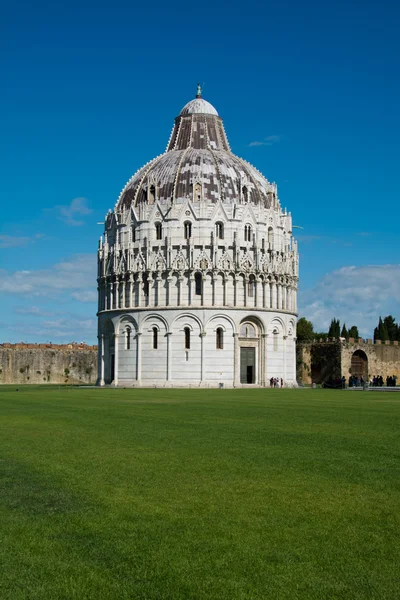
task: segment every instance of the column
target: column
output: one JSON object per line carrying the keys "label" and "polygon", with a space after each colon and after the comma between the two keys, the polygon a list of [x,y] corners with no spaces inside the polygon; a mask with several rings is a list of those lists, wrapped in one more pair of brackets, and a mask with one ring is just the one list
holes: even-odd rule
{"label": "column", "polygon": [[177,301],[177,305],[180,306],[182,305],[182,285],[183,277],[180,275],[177,280],[178,280],[178,287],[177,294],[178,296]]}
{"label": "column", "polygon": [[141,339],[142,333],[138,331],[137,336],[137,380],[140,384],[141,380],[142,360],[142,348]]}
{"label": "column", "polygon": [[240,356],[239,337],[239,333],[234,333],[234,383],[234,387],[239,387],[240,385]]}
{"label": "column", "polygon": [[123,310],[126,306],[126,284],[125,279],[123,279],[122,284],[122,298],[121,307]]}
{"label": "column", "polygon": [[114,304],[116,309],[120,308],[119,307],[119,282],[117,276],[114,282]]}
{"label": "column", "polygon": [[99,342],[99,353],[100,361],[99,370],[99,384],[100,386],[104,386],[105,382],[104,381],[104,334],[100,334],[102,335],[98,336]]}
{"label": "column", "polygon": [[283,336],[283,375],[284,385],[286,382],[286,344],[287,336]]}
{"label": "column", "polygon": [[165,305],[168,306],[170,305],[170,290],[172,278],[170,274],[171,273],[169,273],[166,280],[167,283],[166,288],[166,301]]}
{"label": "column", "polygon": [[167,332],[167,369],[166,380],[169,381],[171,380],[171,338],[172,332]]}
{"label": "column", "polygon": [[200,334],[201,340],[201,384],[203,383],[204,379],[204,372],[205,368],[204,361],[204,337],[206,336],[206,332],[202,331]]}
{"label": "column", "polygon": [[261,296],[261,290],[260,281],[262,281],[258,278],[256,278],[255,281],[254,287],[255,303],[255,307],[257,308],[262,307],[262,302],[259,300],[263,300],[262,299],[258,297]]}
{"label": "column", "polygon": [[129,279],[129,308],[133,307],[133,297],[134,283],[134,279],[133,274],[130,274]]}
{"label": "column", "polygon": [[262,283],[262,287],[263,299],[263,303],[262,301],[263,308],[268,308],[267,301],[267,289],[269,292],[269,284],[263,278]]}
{"label": "column", "polygon": [[143,281],[141,273],[138,273],[136,284],[137,294],[137,306],[140,307],[142,306],[142,281]]}
{"label": "column", "polygon": [[148,275],[148,304],[149,308],[154,306],[154,287],[155,283],[151,271]]}
{"label": "column", "polygon": [[263,350],[263,379],[262,383],[263,387],[268,387],[267,370],[267,344],[268,334],[263,333],[265,334],[261,334],[261,343]]}
{"label": "column", "polygon": [[118,381],[119,361],[119,334],[114,334],[114,386],[118,386]]}
{"label": "column", "polygon": [[282,287],[279,283],[277,286],[277,309],[281,310],[282,308]]}
{"label": "column", "polygon": [[193,293],[193,289],[194,277],[192,271],[189,276],[188,295],[188,305],[190,306],[192,305]]}
{"label": "column", "polygon": [[271,308],[275,309],[276,307],[276,286],[275,282],[271,282]]}
{"label": "column", "polygon": [[238,276],[235,276],[234,279],[234,307],[236,307],[238,303],[238,284],[239,280]]}
{"label": "column", "polygon": [[111,278],[109,285],[110,291],[109,305],[109,309],[112,310],[114,306],[113,289],[113,283]]}
{"label": "column", "polygon": [[244,290],[244,307],[247,307],[248,288],[249,282],[249,281],[247,277],[246,276],[243,280]]}

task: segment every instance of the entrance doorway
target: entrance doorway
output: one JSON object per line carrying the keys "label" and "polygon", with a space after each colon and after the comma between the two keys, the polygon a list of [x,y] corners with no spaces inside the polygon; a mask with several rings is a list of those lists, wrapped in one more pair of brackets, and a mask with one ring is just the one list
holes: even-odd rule
{"label": "entrance doorway", "polygon": [[368,381],[368,360],[367,356],[364,351],[358,350],[353,353],[351,360],[351,374],[355,377],[359,377],[357,378],[363,377],[364,381]]}
{"label": "entrance doorway", "polygon": [[243,384],[255,384],[255,348],[241,347],[240,352],[240,382]]}

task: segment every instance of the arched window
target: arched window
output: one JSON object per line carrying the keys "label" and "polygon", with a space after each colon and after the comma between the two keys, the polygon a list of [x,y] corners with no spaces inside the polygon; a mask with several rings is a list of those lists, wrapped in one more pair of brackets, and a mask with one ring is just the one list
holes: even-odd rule
{"label": "arched window", "polygon": [[270,227],[268,229],[268,239],[269,249],[272,249],[273,243],[273,229],[274,228]]}
{"label": "arched window", "polygon": [[248,202],[248,190],[246,186],[243,186],[242,191],[243,202],[246,203]]}
{"label": "arched window", "polygon": [[136,242],[136,227],[133,227],[132,230],[132,242]]}
{"label": "arched window", "polygon": [[185,326],[184,331],[185,348],[186,350],[190,349],[190,328]]}
{"label": "arched window", "polygon": [[240,332],[240,337],[249,338],[255,338],[257,337],[256,332],[254,325],[253,325],[249,323],[245,323],[241,325]]}
{"label": "arched window", "polygon": [[156,233],[156,238],[157,240],[161,240],[162,238],[162,227],[161,223],[157,222],[155,225]]}
{"label": "arched window", "polygon": [[273,331],[273,351],[276,352],[278,351],[278,337],[279,333],[277,328],[276,327]]}
{"label": "arched window", "polygon": [[254,293],[255,283],[253,279],[250,279],[248,283],[248,296],[249,298],[253,298],[254,297]]}
{"label": "arched window", "polygon": [[216,238],[219,239],[223,240],[224,238],[224,224],[221,222],[217,222],[216,225]]}
{"label": "arched window", "polygon": [[216,349],[223,349],[223,330],[220,326],[216,331]]}
{"label": "arched window", "polygon": [[153,335],[153,349],[158,349],[158,331],[157,327],[153,327],[152,331]]}
{"label": "arched window", "polygon": [[246,224],[244,230],[244,240],[250,242],[252,237],[252,228],[250,224]]}
{"label": "arched window", "polygon": [[132,328],[128,327],[126,329],[126,349],[129,350],[130,350],[131,346],[131,329]]}
{"label": "arched window", "polygon": [[192,224],[190,221],[186,221],[184,224],[184,235],[185,239],[187,239],[191,238],[192,232]]}
{"label": "arched window", "polygon": [[197,182],[194,187],[194,200],[196,201],[200,201],[201,199],[202,188],[201,183]]}
{"label": "arched window", "polygon": [[200,273],[196,273],[195,276],[195,295],[200,295],[201,297],[202,291],[202,276]]}
{"label": "arched window", "polygon": [[154,185],[151,185],[149,189],[148,199],[148,203],[150,204],[154,204],[156,197],[156,190]]}

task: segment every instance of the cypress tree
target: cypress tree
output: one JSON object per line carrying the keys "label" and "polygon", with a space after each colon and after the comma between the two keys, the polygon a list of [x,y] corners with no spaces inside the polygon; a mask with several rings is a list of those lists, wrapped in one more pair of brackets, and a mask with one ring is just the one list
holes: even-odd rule
{"label": "cypress tree", "polygon": [[344,322],[341,333],[341,337],[345,338],[347,340],[349,336],[348,333],[346,326],[346,325]]}
{"label": "cypress tree", "polygon": [[348,333],[349,337],[356,339],[360,338],[359,337],[359,334],[357,326],[354,326],[354,325],[349,329]]}

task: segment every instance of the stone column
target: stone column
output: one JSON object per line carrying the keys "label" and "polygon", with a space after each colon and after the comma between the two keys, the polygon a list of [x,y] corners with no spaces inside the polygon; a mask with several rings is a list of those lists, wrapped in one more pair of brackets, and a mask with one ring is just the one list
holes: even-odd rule
{"label": "stone column", "polygon": [[244,307],[247,307],[248,288],[249,282],[249,280],[246,276],[243,281],[244,283]]}
{"label": "stone column", "polygon": [[114,283],[114,306],[117,310],[119,307],[119,282],[117,277],[116,276]]}
{"label": "stone column", "polygon": [[240,356],[239,337],[239,333],[234,333],[234,383],[234,387],[239,387],[240,385]]}
{"label": "stone column", "polygon": [[102,334],[98,336],[99,342],[99,359],[100,357],[99,364],[99,385],[103,387],[105,383],[104,378],[104,346],[105,348],[104,339],[104,334]]}
{"label": "stone column", "polygon": [[134,279],[133,274],[130,274],[129,279],[129,308],[132,308],[133,306],[133,293]]}
{"label": "stone column", "polygon": [[142,361],[142,348],[141,339],[142,333],[138,331],[137,336],[137,380],[139,384],[141,381]]}
{"label": "stone column", "polygon": [[281,284],[277,284],[277,309],[282,309],[282,288]]}
{"label": "stone column", "polygon": [[126,308],[126,286],[125,277],[122,282],[122,299],[121,308],[124,309]]}
{"label": "stone column", "polygon": [[109,287],[110,291],[109,304],[109,308],[111,311],[114,307],[113,289],[113,283],[111,278],[110,280]]}
{"label": "stone column", "polygon": [[202,331],[200,334],[201,340],[201,381],[200,383],[202,384],[204,380],[204,372],[205,368],[204,361],[204,337],[206,336],[206,332]]}
{"label": "stone column", "polygon": [[263,299],[262,304],[263,308],[267,308],[268,307],[267,302],[267,290],[269,290],[269,284],[263,278],[262,283],[262,287]]}
{"label": "stone column", "polygon": [[172,278],[170,273],[168,273],[166,280],[166,306],[170,306],[170,300],[171,288],[171,284]]}
{"label": "stone column", "polygon": [[261,343],[263,350],[263,378],[262,385],[265,387],[269,386],[268,385],[267,372],[267,344],[268,334],[263,333],[265,334],[261,334]]}
{"label": "stone column", "polygon": [[189,284],[188,287],[188,305],[190,306],[192,305],[193,295],[193,291],[194,277],[192,272],[191,272],[188,279]]}
{"label": "stone column", "polygon": [[287,336],[283,336],[283,375],[284,385],[286,382],[286,344]]}
{"label": "stone column", "polygon": [[136,284],[137,294],[137,306],[140,307],[142,306],[142,284],[143,280],[142,275],[141,273],[138,273]]}
{"label": "stone column", "polygon": [[118,381],[119,361],[119,334],[114,334],[114,386],[118,386]]}
{"label": "stone column", "polygon": [[276,308],[276,284],[273,280],[271,283],[271,307],[272,309]]}
{"label": "stone column", "polygon": [[177,301],[177,305],[180,306],[182,305],[182,283],[184,279],[185,278],[181,275],[180,274],[177,280],[178,282],[178,287],[177,294],[178,296]]}
{"label": "stone column", "polygon": [[171,338],[172,332],[167,332],[167,368],[166,379],[167,381],[171,381],[171,357],[172,359],[171,353],[172,355],[171,348]]}

